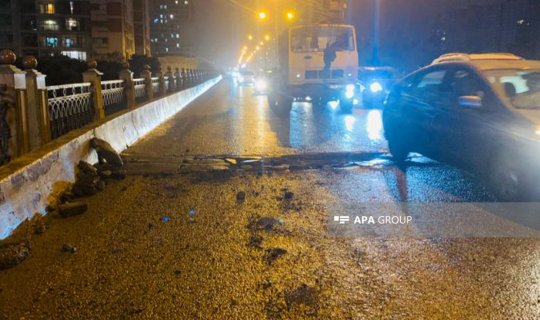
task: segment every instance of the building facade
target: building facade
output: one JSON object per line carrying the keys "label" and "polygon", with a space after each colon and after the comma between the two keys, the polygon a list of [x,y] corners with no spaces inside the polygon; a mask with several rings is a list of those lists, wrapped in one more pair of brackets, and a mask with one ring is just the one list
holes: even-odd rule
{"label": "building facade", "polygon": [[150,56],[151,54],[150,23],[150,0],[133,0],[133,10],[135,45],[135,53],[138,55],[145,55]]}
{"label": "building facade", "polygon": [[133,11],[133,4],[132,0],[91,0],[91,20],[92,56],[96,58],[105,59],[109,58],[114,59],[125,59],[135,54],[134,18]]}
{"label": "building facade", "polygon": [[193,16],[193,0],[152,0],[151,9],[151,41],[153,54],[158,56],[173,55],[177,55],[192,56],[192,46],[188,41],[185,31],[185,24],[190,22]]}
{"label": "building facade", "polygon": [[[0,48],[10,48],[20,55],[49,56],[59,54],[82,60],[86,60],[90,58],[109,58],[114,57],[120,59],[128,58],[137,52],[135,39],[139,39],[143,47],[149,43],[148,25],[150,21],[139,14],[138,24],[147,27],[135,28],[135,19],[134,0],[0,0]],[[146,36],[136,34],[139,29],[147,32]],[[149,50],[140,48],[141,54],[148,54]],[[139,0],[145,3],[149,0]]]}

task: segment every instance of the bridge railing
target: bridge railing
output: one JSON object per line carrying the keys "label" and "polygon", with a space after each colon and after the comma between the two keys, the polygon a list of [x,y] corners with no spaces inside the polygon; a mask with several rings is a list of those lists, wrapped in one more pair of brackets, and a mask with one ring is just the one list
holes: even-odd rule
{"label": "bridge railing", "polygon": [[97,68],[97,63],[92,60],[88,62],[88,70],[83,73],[83,82],[56,86],[45,86],[45,76],[36,70],[37,60],[32,57],[25,57],[23,61],[24,71],[13,66],[17,56],[10,50],[1,50],[0,55],[0,165],[7,163],[12,157],[17,157],[67,133],[118,112],[135,107],[148,101],[181,91],[199,84],[218,75],[209,71],[189,69],[177,67],[174,72],[170,66],[165,73],[152,74],[149,65],[145,67],[139,78],[134,78],[128,64],[124,64],[118,80],[101,81],[102,74]]}
{"label": "bridge railing", "polygon": [[78,83],[72,84],[47,87],[51,138],[54,139],[70,131],[81,127],[92,122],[94,118],[94,110],[92,104],[92,92],[91,83]]}

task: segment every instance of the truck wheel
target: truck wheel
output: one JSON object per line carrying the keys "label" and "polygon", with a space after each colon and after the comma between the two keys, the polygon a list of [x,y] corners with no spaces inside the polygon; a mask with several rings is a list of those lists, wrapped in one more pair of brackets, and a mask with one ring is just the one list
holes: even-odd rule
{"label": "truck wheel", "polygon": [[340,100],[339,105],[340,103],[340,108],[343,113],[347,113],[348,114],[352,113],[353,109],[353,103],[352,99],[348,99],[344,100]]}
{"label": "truck wheel", "polygon": [[318,108],[324,108],[326,105],[326,98],[325,98],[321,96],[314,96],[312,102],[312,106]]}
{"label": "truck wheel", "polygon": [[280,96],[273,106],[272,107],[278,114],[283,115],[288,115],[290,112],[292,108],[292,104],[293,102],[292,98],[285,96]]}
{"label": "truck wheel", "polygon": [[268,95],[267,98],[268,104],[270,108],[274,107],[276,104],[276,100],[274,96],[270,95]]}

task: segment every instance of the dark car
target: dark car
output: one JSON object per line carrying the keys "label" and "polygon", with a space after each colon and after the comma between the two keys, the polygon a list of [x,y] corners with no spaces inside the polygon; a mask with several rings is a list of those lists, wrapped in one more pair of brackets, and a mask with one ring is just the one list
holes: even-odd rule
{"label": "dark car", "polygon": [[517,200],[538,196],[540,183],[540,61],[526,60],[510,54],[480,54],[476,55],[450,54],[435,60],[433,64],[410,75],[395,85],[387,99],[383,116],[384,128],[390,151],[396,161],[404,161],[410,152],[417,152],[439,161],[445,162],[480,175],[488,181],[489,185],[501,200]]}
{"label": "dark car", "polygon": [[362,86],[362,106],[366,108],[382,108],[385,100],[390,89],[398,79],[398,74],[397,70],[391,67],[362,67],[359,72],[359,80]]}

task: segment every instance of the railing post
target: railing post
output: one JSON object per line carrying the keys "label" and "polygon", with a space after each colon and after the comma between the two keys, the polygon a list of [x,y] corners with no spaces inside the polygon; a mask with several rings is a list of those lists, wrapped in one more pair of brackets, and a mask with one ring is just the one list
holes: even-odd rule
{"label": "railing post", "polygon": [[187,78],[188,80],[188,88],[191,88],[193,85],[193,76],[192,69],[189,68],[187,72],[188,74]]}
{"label": "railing post", "polygon": [[26,94],[28,123],[30,150],[33,150],[51,141],[51,131],[49,111],[48,100],[45,80],[46,76],[35,69],[37,68],[38,62],[36,58],[32,56],[25,56],[22,61],[26,74]]}
{"label": "railing post", "polygon": [[169,65],[167,68],[167,71],[165,75],[168,79],[168,84],[166,87],[166,92],[173,92],[174,90],[174,81],[175,81],[172,69]]}
{"label": "railing post", "polygon": [[188,81],[188,77],[187,70],[184,68],[182,68],[182,90],[186,89],[187,87]]}
{"label": "railing post", "polygon": [[176,92],[181,90],[181,75],[180,71],[178,67],[175,68],[174,77],[174,85],[175,83],[174,89]]}
{"label": "railing post", "polygon": [[24,92],[26,88],[25,73],[13,65],[16,60],[16,54],[12,51],[7,49],[0,51],[0,164],[8,163],[13,155],[18,156],[28,152],[30,148],[28,132],[28,123],[26,105],[26,98]]}
{"label": "railing post", "polygon": [[165,82],[165,77],[164,73],[160,70],[158,74],[159,80],[159,88],[160,96],[162,97],[167,95],[167,92]]}
{"label": "railing post", "polygon": [[123,86],[126,99],[127,108],[130,109],[135,108],[136,104],[135,90],[133,78],[133,72],[129,69],[130,65],[125,61],[122,65],[122,69],[119,73],[119,79],[125,81]]}
{"label": "railing post", "polygon": [[151,67],[148,65],[144,65],[144,69],[141,73],[141,78],[145,78],[145,85],[146,95],[148,99],[148,100],[152,100],[154,97],[152,79]]}
{"label": "railing post", "polygon": [[90,60],[87,62],[88,70],[83,73],[83,82],[90,82],[92,90],[92,98],[94,110],[94,118],[99,120],[105,118],[105,113],[102,92],[101,82],[101,78],[103,74],[97,70],[97,64],[96,60]]}

